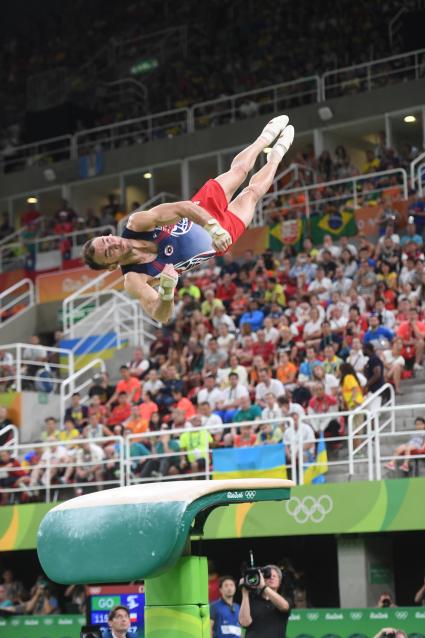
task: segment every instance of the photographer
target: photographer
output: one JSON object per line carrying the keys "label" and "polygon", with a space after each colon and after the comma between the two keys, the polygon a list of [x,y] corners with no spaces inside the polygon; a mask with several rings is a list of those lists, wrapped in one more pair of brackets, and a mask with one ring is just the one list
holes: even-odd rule
{"label": "photographer", "polygon": [[376,607],[381,608],[386,608],[390,607],[392,608],[397,607],[397,606],[393,600],[391,594],[388,592],[383,592],[379,598]]}
{"label": "photographer", "polygon": [[[279,593],[282,582],[282,573],[278,566],[269,565],[259,571],[258,586],[254,587],[247,586],[245,578],[241,579],[240,583],[242,591],[242,600],[239,618],[240,625],[246,628],[246,638],[285,638],[287,624],[290,613],[291,605],[287,598]],[[262,572],[266,571],[266,578]]]}
{"label": "photographer", "polygon": [[407,638],[407,635],[403,630],[399,629],[392,628],[388,627],[390,628],[384,628],[379,632],[375,636],[374,638]]}

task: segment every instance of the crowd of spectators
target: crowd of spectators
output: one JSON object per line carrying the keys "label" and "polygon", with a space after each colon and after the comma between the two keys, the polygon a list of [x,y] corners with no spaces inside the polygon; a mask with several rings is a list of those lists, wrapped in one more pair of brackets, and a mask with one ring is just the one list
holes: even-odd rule
{"label": "crowd of spectators", "polygon": [[[29,6],[19,13],[19,21],[12,11],[5,37],[0,46],[0,92],[4,122],[9,125],[2,131],[0,150],[9,154],[17,144],[25,142],[26,131],[16,120],[16,113],[25,114],[26,78],[57,69],[66,69],[69,94],[90,107],[87,122],[78,122],[78,128],[103,125],[145,114],[134,108],[136,100],[130,102],[128,111],[104,100],[96,100],[96,82],[106,78],[90,75],[90,60],[96,55],[104,55],[104,68],[109,80],[123,78],[123,68],[127,68],[126,76],[130,75],[130,66],[142,56],[137,42],[143,36],[175,26],[185,27],[187,41],[176,56],[159,60],[159,65],[154,72],[140,78],[148,87],[149,113],[155,113],[299,78],[316,75],[329,70],[384,57],[398,52],[388,40],[386,25],[402,6],[401,0],[390,0],[372,5],[365,0],[357,3],[341,2],[336,6],[328,0],[321,0],[312,6],[307,0],[278,4],[271,2],[226,3],[216,0],[206,6],[192,1],[171,6],[170,2],[153,1],[149,3],[128,1],[123,4],[92,2],[89,6],[80,0],[59,11],[53,3],[48,3],[42,12]],[[241,105],[241,116],[255,114],[260,105],[248,102]],[[285,30],[285,46],[276,45],[281,41],[281,30]],[[390,76],[380,79],[381,84],[392,80]],[[347,91],[352,92],[355,88],[347,83]]]}
{"label": "crowd of spectators", "polygon": [[[286,249],[280,254],[269,251],[256,258],[249,249],[238,262],[229,253],[180,278],[174,322],[157,330],[148,349],[137,349],[131,362],[121,368],[118,384],[110,384],[107,374],[94,380],[89,405],[81,405],[79,395],[73,397],[63,424],[49,418],[40,443],[22,459],[13,458],[10,451],[2,450],[3,487],[22,486],[27,498],[37,497],[38,490],[49,482],[64,487],[88,483],[99,488],[103,481],[117,481],[119,445],[115,440],[79,444],[78,439],[134,434],[130,451],[132,480],[205,473],[210,448],[254,446],[285,442],[288,463],[300,427],[304,442],[304,460],[314,459],[317,439],[323,432],[330,440],[329,451],[342,447],[337,438],[346,433],[346,420],[325,416],[339,410],[354,410],[387,382],[393,384],[396,394],[403,394],[403,381],[423,370],[425,346],[425,261],[423,239],[424,210],[413,203],[407,225],[388,218],[377,241],[362,236],[354,240],[343,236],[335,243],[329,234],[320,249],[306,239],[300,252],[294,257]],[[423,449],[423,436],[421,444],[410,441],[396,457]],[[212,427],[209,432],[192,429],[203,424]],[[407,474],[411,470],[407,459],[400,469]],[[43,449],[43,440],[52,444]],[[293,419],[290,427],[285,417]]]}

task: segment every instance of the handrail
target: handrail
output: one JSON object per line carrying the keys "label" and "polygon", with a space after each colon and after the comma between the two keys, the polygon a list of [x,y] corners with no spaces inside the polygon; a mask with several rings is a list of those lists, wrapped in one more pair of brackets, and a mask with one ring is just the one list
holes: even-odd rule
{"label": "handrail", "polygon": [[10,424],[5,426],[0,429],[0,436],[4,435],[8,432],[12,432],[12,438],[7,441],[3,446],[0,446],[0,450],[3,449],[16,446],[19,442],[19,430],[14,424]]}
{"label": "handrail", "polygon": [[[386,382],[378,391],[369,397],[357,408],[350,413],[348,420],[348,429],[349,437],[348,442],[349,448],[350,470],[350,475],[354,475],[354,457],[359,454],[365,445],[364,441],[355,447],[355,442],[366,423],[368,442],[372,435],[372,423],[375,419],[376,412],[381,408],[381,405],[376,406],[376,402],[382,398],[388,392],[390,397],[384,407],[395,407],[395,391],[393,386]],[[380,431],[389,424],[391,425],[391,431],[395,432],[395,423],[394,412],[390,412],[390,419],[381,426]],[[362,421],[358,426],[355,422],[357,417],[366,414],[366,421]]]}
{"label": "handrail", "polygon": [[[315,96],[314,101],[320,102],[321,85],[319,75],[313,75],[281,83],[270,85],[260,89],[256,89],[214,99],[195,104],[190,108],[191,118],[191,125],[195,131],[197,128],[197,111],[201,111],[200,116],[212,116],[217,117],[230,112],[232,123],[236,118],[236,102],[242,99],[249,98],[256,96],[261,100],[262,107],[264,107],[265,101],[261,99],[264,94],[272,92],[273,96],[271,103],[274,104],[274,111],[278,111],[278,102],[285,98],[289,100],[300,94],[292,93],[290,89],[302,84],[315,83],[314,89],[302,92],[303,95],[310,94]],[[230,109],[224,110],[220,110],[214,109],[212,113],[201,113],[207,108],[211,106],[217,107],[226,103],[230,103]],[[279,94],[278,91],[283,91],[289,89],[287,94]]]}
{"label": "handrail", "polygon": [[[73,140],[74,152],[78,158],[80,146],[85,146],[104,141],[108,141],[113,142],[122,138],[127,138],[133,134],[140,132],[147,136],[149,142],[153,139],[153,133],[158,131],[170,129],[171,126],[176,125],[174,121],[167,121],[160,123],[161,118],[165,119],[179,115],[184,116],[176,123],[185,128],[185,132],[189,132],[190,123],[189,108],[179,108],[127,120],[110,125],[105,125],[82,131],[74,134]],[[121,129],[123,129],[123,133],[113,135]],[[103,133],[107,134],[102,137],[97,135]],[[132,131],[132,126],[138,126]]]}
{"label": "handrail", "polygon": [[[24,365],[37,366],[41,368],[46,365],[59,371],[65,370],[67,376],[74,374],[74,358],[73,353],[68,349],[19,342],[16,343],[0,345],[0,350],[5,351],[10,353],[16,351],[16,355],[13,360],[12,370],[10,375],[0,377],[0,381],[13,381],[16,385],[16,392],[22,392],[22,380],[37,381],[37,377],[23,373],[22,366]],[[47,353],[47,355],[54,353],[65,357],[67,363],[56,363],[48,361],[25,359],[23,356],[26,349],[37,350]],[[54,377],[48,380],[54,385],[59,386],[66,382],[66,379]]]}
{"label": "handrail", "polygon": [[[74,339],[74,330],[76,323],[74,319],[75,310],[80,310],[84,307],[91,306],[93,302],[93,297],[97,295],[100,291],[105,292],[112,289],[121,284],[123,277],[118,275],[115,271],[105,270],[69,295],[62,301],[62,317],[64,334]],[[95,297],[95,310],[100,306],[97,299]],[[77,300],[83,301],[76,307]],[[107,282],[108,278],[112,281]]]}
{"label": "handrail", "polygon": [[[163,191],[152,197],[144,202],[136,211],[139,212],[150,209],[154,205],[159,203],[163,203],[167,200],[174,199],[177,201],[180,199],[177,195]],[[124,229],[129,218],[134,211],[132,211],[127,215],[119,220],[117,227],[117,234],[121,235]]]}
{"label": "handrail", "polygon": [[[49,252],[53,250],[59,251],[60,242],[67,238],[71,243],[70,249],[74,248],[78,245],[77,241],[79,236],[85,236],[89,237],[94,234],[92,229],[87,228],[82,230],[75,230],[66,235],[48,235],[45,237],[36,237],[29,239],[24,239],[13,243],[0,246],[0,270],[2,270],[4,263],[11,264],[16,261],[20,261],[23,257],[24,253],[20,253],[26,246],[30,246],[35,260],[40,253]],[[115,227],[110,224],[102,226],[95,230],[105,232],[110,231],[115,232]],[[40,247],[47,244],[47,250],[40,250]],[[19,254],[10,254],[11,251],[17,251]]]}
{"label": "handrail", "polygon": [[[425,53],[425,49],[417,49],[409,52],[395,55],[354,65],[347,66],[324,72],[321,77],[322,91],[322,100],[324,101],[330,97],[326,93],[327,89],[337,87],[344,83],[342,80],[326,88],[326,81],[328,77],[341,75],[343,73],[359,71],[364,69],[367,73],[366,77],[367,81],[367,90],[371,91],[371,81],[373,78],[371,71],[372,67],[393,62],[394,62],[414,56],[415,62],[413,67],[410,66],[405,69],[395,68],[395,73],[399,73],[405,70],[415,69],[416,80],[418,75],[417,71],[418,67],[418,56]],[[392,71],[388,71],[384,74],[380,74],[384,77],[389,77]],[[356,76],[351,75],[347,80],[355,80]]]}
{"label": "handrail", "polygon": [[[60,159],[71,159],[72,143],[73,136],[69,134],[45,139],[39,141],[17,146],[11,149],[10,153],[0,153],[0,165],[7,167],[14,164],[19,164],[28,157],[33,158],[38,155],[43,156],[50,153],[65,153],[65,158]],[[47,149],[48,146],[57,144],[60,142],[66,142],[66,144],[57,148]],[[35,153],[26,153],[26,151],[34,149]]]}
{"label": "handrail", "polygon": [[[90,385],[93,377],[87,378],[78,385],[78,380],[86,375],[86,373],[96,368],[100,368],[101,374],[107,370],[104,362],[102,359],[96,358],[91,361],[85,366],[69,375],[63,382],[60,387],[60,414],[62,422],[64,417],[66,408],[66,403],[75,392],[81,393],[84,390]],[[82,397],[82,402],[86,401],[86,397]]]}
{"label": "handrail", "polygon": [[[35,302],[35,289],[34,284],[30,278],[24,278],[0,293],[0,320],[1,322],[0,327],[3,327],[7,323],[19,316],[25,311],[34,306]],[[27,305],[16,312],[11,314],[11,316],[2,321],[3,314],[8,311],[18,304],[22,303],[26,301]],[[15,296],[3,306],[3,300],[16,290],[18,290],[27,285],[28,290],[17,296]]]}
{"label": "handrail", "polygon": [[424,180],[425,172],[425,161],[418,166],[417,172],[418,190],[418,195],[423,198],[424,192],[424,188],[425,178]]}
{"label": "handrail", "polygon": [[[401,174],[403,179],[403,183],[399,185],[403,192],[403,199],[408,199],[408,179],[406,170],[401,168],[396,169],[391,169],[387,171],[381,171],[357,175],[349,178],[343,178],[315,184],[306,185],[293,189],[282,189],[271,193],[264,197],[260,205],[263,210],[267,207],[268,203],[278,196],[286,196],[298,193],[304,193],[307,197],[305,205],[307,217],[310,215],[310,203],[308,195],[310,191],[314,191],[326,189],[344,184],[352,186],[352,192],[353,204],[355,208],[359,208],[358,200],[359,196],[356,187],[357,183],[361,181],[369,181],[377,179],[381,177],[388,176],[395,174]],[[347,199],[349,193],[338,194],[338,199]],[[323,200],[315,200],[311,203],[318,204],[329,200],[325,199]]]}
{"label": "handrail", "polygon": [[416,157],[410,164],[410,180],[411,186],[414,190],[415,186],[415,171],[417,164],[423,161],[421,160],[425,160],[425,151],[424,151]]}
{"label": "handrail", "polygon": [[[28,230],[29,226],[27,225],[22,225],[19,229],[8,235],[2,239],[0,239],[0,246],[7,244],[13,243],[12,239],[15,237],[20,237],[24,232]],[[40,223],[44,223],[46,219],[44,215],[40,215],[35,221],[34,219],[33,225],[39,225]]]}

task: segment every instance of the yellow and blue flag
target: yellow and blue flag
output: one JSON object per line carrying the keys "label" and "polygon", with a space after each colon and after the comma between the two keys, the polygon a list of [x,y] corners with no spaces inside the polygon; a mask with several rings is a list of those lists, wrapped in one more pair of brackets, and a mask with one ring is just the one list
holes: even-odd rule
{"label": "yellow and blue flag", "polygon": [[317,484],[326,482],[325,474],[328,472],[328,462],[326,446],[323,431],[317,445],[316,456],[314,460],[304,466],[304,484],[312,483]]}
{"label": "yellow and blue flag", "polygon": [[213,479],[218,480],[240,478],[287,478],[285,451],[285,446],[282,442],[278,444],[254,446],[255,447],[228,448],[216,449],[212,451]]}

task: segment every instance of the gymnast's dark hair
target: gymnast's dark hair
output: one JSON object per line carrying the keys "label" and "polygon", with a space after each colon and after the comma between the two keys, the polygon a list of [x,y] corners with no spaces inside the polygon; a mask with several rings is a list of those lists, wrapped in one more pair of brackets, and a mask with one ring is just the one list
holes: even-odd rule
{"label": "gymnast's dark hair", "polygon": [[91,269],[99,271],[108,269],[109,265],[98,264],[94,259],[95,253],[95,249],[93,245],[94,237],[84,244],[83,248],[82,255],[84,261]]}

